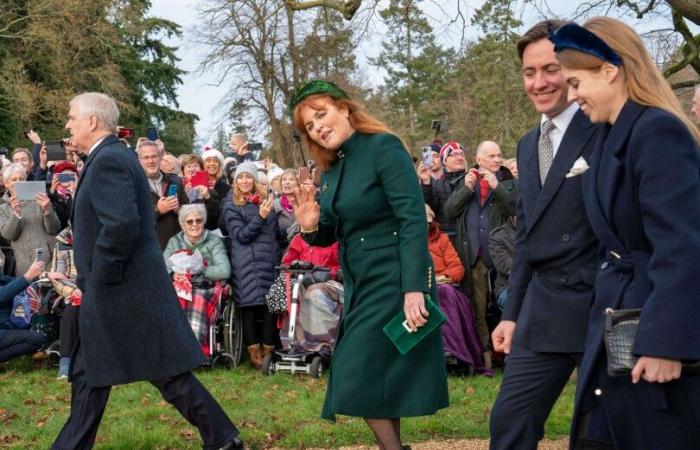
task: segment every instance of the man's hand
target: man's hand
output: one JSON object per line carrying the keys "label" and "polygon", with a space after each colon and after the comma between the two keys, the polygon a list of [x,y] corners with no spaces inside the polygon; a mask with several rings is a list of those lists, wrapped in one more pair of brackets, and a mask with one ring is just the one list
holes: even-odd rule
{"label": "man's hand", "polygon": [[475,174],[472,170],[468,170],[466,174],[464,179],[465,185],[469,190],[473,192],[477,180],[477,176]]}
{"label": "man's hand", "polygon": [[44,267],[44,262],[40,260],[39,261],[35,261],[30,265],[28,269],[24,275],[24,277],[27,281],[31,283],[35,278],[37,278],[42,271]]}
{"label": "man's hand", "polygon": [[502,352],[506,354],[510,353],[512,345],[512,341],[516,325],[516,322],[508,320],[501,320],[492,333],[492,338],[494,349],[495,351]]}
{"label": "man's hand", "polygon": [[498,180],[495,174],[492,172],[488,170],[484,169],[480,169],[479,174],[482,178],[486,180],[489,186],[492,190],[496,188],[498,184]]}
{"label": "man's hand", "polygon": [[643,356],[638,359],[631,373],[632,381],[635,384],[639,382],[640,378],[650,383],[664,383],[672,381],[679,378],[681,374],[682,368],[681,362],[677,360],[653,357]]}
{"label": "man's hand", "polygon": [[431,176],[429,168],[427,168],[423,162],[419,163],[417,171],[422,184],[425,185],[430,185],[431,183]]}
{"label": "man's hand", "polygon": [[47,155],[46,146],[44,145],[43,144],[39,152],[39,161],[41,169],[46,170],[48,166],[48,162]]}
{"label": "man's hand", "polygon": [[30,130],[27,134],[27,136],[31,142],[35,144],[39,144],[41,143],[41,139],[38,133],[34,130]]}
{"label": "man's hand", "polygon": [[67,277],[65,274],[58,272],[49,272],[48,271],[47,276],[51,282],[52,281],[67,279]]}
{"label": "man's hand", "polygon": [[156,205],[156,208],[159,214],[165,214],[169,212],[177,210],[179,208],[179,204],[176,196],[170,197],[160,197]]}

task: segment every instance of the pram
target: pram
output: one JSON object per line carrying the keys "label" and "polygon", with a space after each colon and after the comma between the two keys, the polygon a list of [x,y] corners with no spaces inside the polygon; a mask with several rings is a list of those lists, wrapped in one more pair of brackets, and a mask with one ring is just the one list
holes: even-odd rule
{"label": "pram", "polygon": [[336,281],[328,281],[311,285],[308,289],[313,291],[307,291],[303,286],[304,275],[314,272],[329,272],[328,268],[314,266],[310,263],[298,262],[288,266],[277,266],[276,270],[289,274],[289,285],[287,289],[288,311],[281,331],[280,338],[283,348],[265,356],[262,363],[261,372],[265,375],[270,375],[276,372],[303,373],[319,378],[328,366],[333,353],[338,326],[342,315],[342,285]]}

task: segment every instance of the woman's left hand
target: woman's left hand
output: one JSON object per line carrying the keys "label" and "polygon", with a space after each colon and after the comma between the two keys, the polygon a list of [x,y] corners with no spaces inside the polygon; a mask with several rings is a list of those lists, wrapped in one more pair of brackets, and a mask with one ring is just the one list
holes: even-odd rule
{"label": "woman's left hand", "polygon": [[638,360],[631,373],[633,383],[637,383],[641,378],[648,382],[665,383],[680,378],[682,366],[681,362],[677,360],[646,356],[642,356]]}
{"label": "woman's left hand", "polygon": [[210,198],[210,194],[208,189],[206,186],[200,185],[198,186],[196,186],[196,188],[202,198],[202,199],[207,200]]}
{"label": "woman's left hand", "polygon": [[419,328],[423,326],[427,323],[428,312],[425,307],[424,296],[423,292],[408,292],[404,294],[404,311],[407,323],[410,329],[415,332]]}

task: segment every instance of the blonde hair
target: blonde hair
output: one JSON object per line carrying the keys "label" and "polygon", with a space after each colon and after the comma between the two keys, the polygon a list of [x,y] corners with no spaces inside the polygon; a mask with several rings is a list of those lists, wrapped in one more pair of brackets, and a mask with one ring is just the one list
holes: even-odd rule
{"label": "blonde hair", "polygon": [[[240,189],[237,183],[237,178],[233,180],[231,190],[233,203],[238,206],[242,206],[247,203],[244,194]],[[256,181],[254,185],[253,190],[249,193],[254,194],[259,194],[261,201],[267,200],[267,190],[262,187],[261,184]]]}
{"label": "blonde hair", "polygon": [[346,108],[349,112],[349,122],[354,129],[363,133],[371,134],[386,133],[391,133],[388,126],[368,113],[360,103],[350,99],[334,98],[328,95],[320,94],[318,95],[312,95],[308,97],[295,106],[293,113],[293,123],[301,135],[301,139],[312,154],[314,159],[319,167],[324,170],[331,166],[337,158],[336,153],[322,147],[311,139],[305,127],[301,116],[301,112],[304,107],[309,107],[317,111],[323,109],[327,103],[331,103],[337,108]]}
{"label": "blonde hair", "polygon": [[[606,17],[594,17],[585,22],[584,27],[599,37],[614,50],[623,62],[619,69],[623,75],[623,81],[627,94],[631,100],[645,106],[656,107],[666,111],[678,118],[687,128],[697,143],[700,144],[700,132],[685,113],[674,93],[648,53],[641,39],[631,27],[621,21]],[[557,53],[557,57],[564,67],[580,70],[598,71],[606,62],[590,54],[572,50],[565,50]]]}

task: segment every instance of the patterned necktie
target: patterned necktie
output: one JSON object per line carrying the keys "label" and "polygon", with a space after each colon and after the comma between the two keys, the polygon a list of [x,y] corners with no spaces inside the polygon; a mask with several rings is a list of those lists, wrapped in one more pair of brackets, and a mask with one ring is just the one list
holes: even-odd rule
{"label": "patterned necktie", "polygon": [[543,185],[553,160],[553,145],[551,140],[550,133],[555,127],[554,123],[549,120],[545,120],[541,126],[541,132],[538,144],[539,168],[541,184]]}

